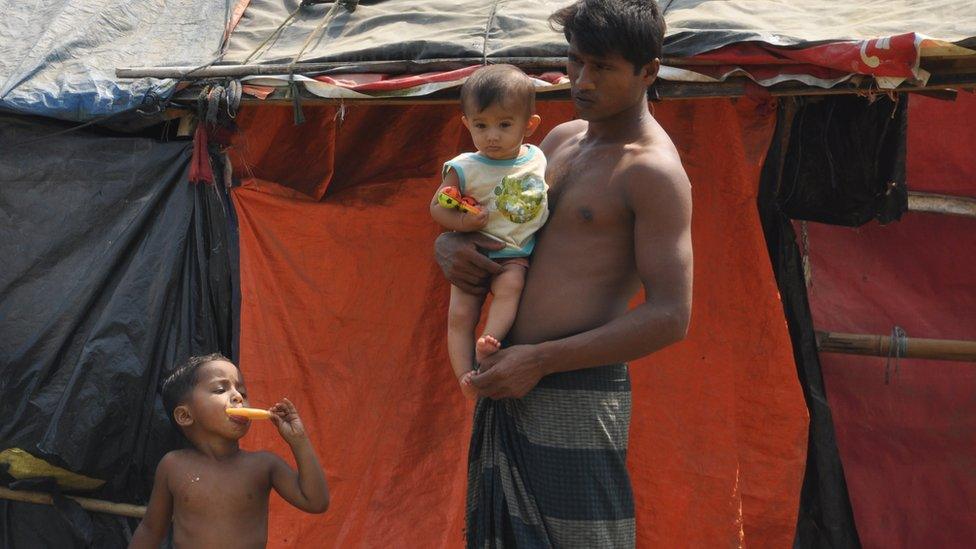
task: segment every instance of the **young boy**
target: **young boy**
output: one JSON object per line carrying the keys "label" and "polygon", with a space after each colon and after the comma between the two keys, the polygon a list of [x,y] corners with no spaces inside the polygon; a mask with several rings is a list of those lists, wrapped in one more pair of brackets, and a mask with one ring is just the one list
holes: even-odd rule
{"label": "young boy", "polygon": [[[546,159],[541,150],[522,141],[535,131],[541,120],[535,112],[535,90],[531,79],[516,67],[509,65],[492,65],[474,72],[461,88],[462,121],[471,134],[477,152],[462,154],[445,163],[442,182],[429,205],[432,217],[447,229],[464,232],[479,231],[507,245],[502,250],[489,252],[488,256],[498,262],[504,269],[491,281],[492,302],[482,336],[475,343],[474,330],[479,320],[483,296],[468,293],[452,285],[449,309],[448,348],[451,364],[464,395],[473,399],[478,393],[470,382],[474,364],[497,351],[514,321],[535,240],[534,234],[548,219],[547,186],[545,182]],[[448,187],[478,202],[480,212],[476,214],[441,206],[437,197]]]}
{"label": "young boy", "polygon": [[280,457],[268,452],[248,452],[240,449],[238,442],[248,431],[251,420],[226,414],[226,409],[247,406],[247,393],[238,368],[219,353],[191,358],[168,377],[163,384],[164,405],[171,417],[193,448],[171,451],[163,457],[156,470],[154,486],[146,514],[132,538],[129,548],[158,548],[172,523],[174,547],[264,547],[266,543],[269,493],[272,487],[287,501],[301,510],[312,513],[325,513],[329,503],[329,495],[325,477],[294,405],[286,398],[270,408],[272,422],[290,446],[298,466],[297,474]]}

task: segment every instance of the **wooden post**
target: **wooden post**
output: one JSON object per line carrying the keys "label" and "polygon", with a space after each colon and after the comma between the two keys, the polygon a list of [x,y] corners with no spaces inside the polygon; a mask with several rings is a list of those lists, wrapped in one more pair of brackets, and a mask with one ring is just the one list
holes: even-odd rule
{"label": "wooden post", "polygon": [[[887,357],[894,354],[890,352],[892,338],[886,335],[850,334],[816,331],[817,346],[820,352]],[[941,360],[976,362],[976,341],[927,339],[923,338],[906,338],[905,352],[899,355],[903,358],[915,358]]]}
{"label": "wooden post", "polygon": [[976,199],[967,197],[943,195],[911,191],[908,192],[908,210],[912,211],[952,215],[976,218]]}
{"label": "wooden post", "polygon": [[[79,503],[82,508],[89,511],[137,518],[141,518],[145,515],[146,507],[129,504],[116,503],[107,501],[75,496],[64,496]],[[12,490],[0,486],[0,498],[15,501],[31,503],[53,505],[53,500],[49,494],[39,492]]]}

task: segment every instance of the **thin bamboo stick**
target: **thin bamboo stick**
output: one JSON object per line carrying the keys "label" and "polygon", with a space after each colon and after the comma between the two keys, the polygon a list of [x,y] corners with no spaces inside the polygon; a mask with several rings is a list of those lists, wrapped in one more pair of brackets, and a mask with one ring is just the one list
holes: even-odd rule
{"label": "thin bamboo stick", "polygon": [[[188,66],[116,68],[117,78],[184,78],[191,74],[192,79],[220,77],[239,77],[257,75],[308,74],[313,73],[334,72],[361,73],[365,72],[376,73],[391,72],[404,73],[451,70],[481,64],[485,60],[479,56],[470,58],[449,58],[418,60],[321,62],[259,64],[235,64],[215,65],[203,68]],[[489,58],[488,63],[506,63],[525,68],[542,68],[565,69],[566,57],[509,57],[507,58]]]}
{"label": "thin bamboo stick", "polygon": [[952,215],[976,218],[976,199],[968,197],[953,196],[910,191],[908,192],[908,210],[913,211]]}
{"label": "thin bamboo stick", "polygon": [[[817,344],[819,352],[888,357],[890,353],[892,338],[886,335],[853,334],[816,331]],[[976,362],[976,341],[927,339],[923,338],[906,338],[906,344],[901,357],[942,360]]]}
{"label": "thin bamboo stick", "polygon": [[[141,518],[145,515],[146,507],[129,504],[117,503],[96,499],[73,496],[65,496],[75,501],[85,510],[102,513],[118,515],[136,518]],[[49,494],[39,492],[12,490],[0,486],[0,499],[31,503],[53,505],[53,500]]]}

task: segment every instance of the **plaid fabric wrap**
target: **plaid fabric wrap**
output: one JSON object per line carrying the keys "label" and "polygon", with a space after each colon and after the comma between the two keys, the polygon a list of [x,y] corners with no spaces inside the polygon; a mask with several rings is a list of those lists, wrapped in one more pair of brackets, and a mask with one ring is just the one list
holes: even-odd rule
{"label": "plaid fabric wrap", "polygon": [[629,374],[625,363],[548,375],[523,399],[498,400],[480,399],[476,407],[469,457],[466,526],[467,548],[627,548],[635,545],[634,504],[629,476],[626,467],[626,452],[631,411],[631,398]]}

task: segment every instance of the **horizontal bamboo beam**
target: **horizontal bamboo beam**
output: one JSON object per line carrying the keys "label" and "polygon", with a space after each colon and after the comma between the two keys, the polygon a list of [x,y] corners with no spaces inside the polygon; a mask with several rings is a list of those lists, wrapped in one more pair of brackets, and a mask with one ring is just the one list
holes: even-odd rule
{"label": "horizontal bamboo beam", "polygon": [[[470,58],[449,58],[417,60],[368,61],[282,63],[254,64],[218,64],[202,67],[185,66],[116,68],[116,78],[190,78],[195,79],[223,77],[263,76],[289,74],[356,73],[408,73],[453,70],[483,63],[485,59],[481,57]],[[566,57],[508,57],[506,58],[487,58],[489,64],[507,63],[524,68],[565,69]]]}
{"label": "horizontal bamboo beam", "polygon": [[[73,496],[64,496],[70,499],[76,501],[83,509],[94,512],[125,516],[135,518],[142,518],[145,514],[147,507],[128,504],[110,502],[102,500]],[[53,505],[53,498],[48,494],[40,492],[12,490],[0,486],[0,499],[4,499],[29,503]]]}
{"label": "horizontal bamboo beam", "polygon": [[[887,335],[877,335],[837,333],[822,331],[815,331],[819,352],[887,357],[891,355],[892,338]],[[906,344],[904,351],[900,356],[907,358],[976,362],[976,341],[928,339],[922,338],[905,338]]]}
{"label": "horizontal bamboo beam", "polygon": [[[747,93],[747,85],[743,82],[734,80],[718,83],[690,83],[662,81],[657,87],[662,100],[678,100],[744,97]],[[300,90],[301,104],[314,105],[346,105],[365,104],[377,106],[384,105],[411,105],[458,104],[457,94],[440,94],[436,96],[379,97],[371,98],[325,98],[313,95],[305,90]],[[828,89],[804,86],[789,87],[782,86],[765,90],[774,97],[816,96],[870,93],[869,89],[852,86],[840,86]],[[292,105],[293,101],[281,88],[264,99],[244,95],[241,102],[255,105]],[[930,85],[926,87],[899,87],[896,92],[930,91],[936,89],[945,89],[976,88],[976,81],[971,83]],[[189,87],[177,93],[173,98],[174,102],[195,105],[200,87]],[[568,92],[556,91],[537,95],[537,101],[571,101]]]}
{"label": "horizontal bamboo beam", "polygon": [[968,197],[953,196],[910,191],[908,192],[908,207],[909,211],[944,214],[976,218],[976,199]]}

